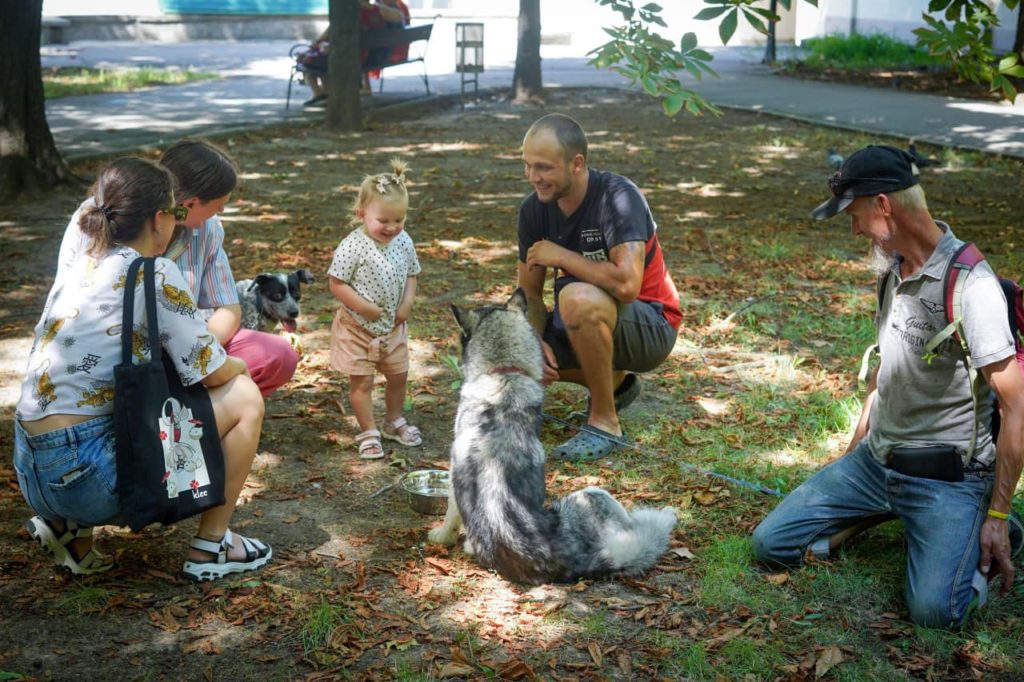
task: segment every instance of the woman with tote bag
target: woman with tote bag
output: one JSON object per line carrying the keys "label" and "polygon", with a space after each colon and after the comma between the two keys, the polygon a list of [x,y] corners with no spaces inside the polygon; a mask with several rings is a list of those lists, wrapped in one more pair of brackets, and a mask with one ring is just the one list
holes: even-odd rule
{"label": "woman with tote bag", "polygon": [[[118,492],[113,411],[115,366],[121,361],[121,324],[128,267],[139,257],[163,254],[187,208],[174,203],[172,175],[163,167],[138,158],[121,158],[102,171],[90,194],[96,201],[78,212],[79,228],[88,241],[88,252],[57,275],[37,327],[16,412],[14,467],[23,496],[36,514],[25,526],[56,563],[79,575],[109,571],[113,561],[92,547],[92,526],[125,524]],[[197,535],[191,540],[183,571],[187,579],[208,580],[261,567],[271,559],[271,548],[262,542],[232,534],[227,525],[254,458],[262,427],[263,400],[242,359],[228,356],[198,314],[184,277],[172,261],[158,257],[155,262],[157,316],[161,345],[185,386],[201,382],[208,390],[224,457],[226,503],[201,513]],[[131,351],[139,363],[149,356],[149,340],[139,332]],[[146,320],[145,296],[134,297],[134,319]]]}

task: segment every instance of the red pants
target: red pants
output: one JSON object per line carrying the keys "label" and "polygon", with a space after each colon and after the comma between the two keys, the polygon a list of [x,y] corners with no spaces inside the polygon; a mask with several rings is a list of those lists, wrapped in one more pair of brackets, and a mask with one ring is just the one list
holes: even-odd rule
{"label": "red pants", "polygon": [[285,338],[275,335],[242,328],[224,346],[228,354],[243,359],[247,364],[251,377],[260,389],[263,396],[268,395],[291,379],[295,371],[299,358],[296,352]]}

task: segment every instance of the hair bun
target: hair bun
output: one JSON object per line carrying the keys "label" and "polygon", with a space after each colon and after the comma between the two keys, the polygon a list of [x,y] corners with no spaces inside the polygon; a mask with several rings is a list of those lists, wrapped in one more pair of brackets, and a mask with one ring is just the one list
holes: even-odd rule
{"label": "hair bun", "polygon": [[404,183],[405,176],[409,169],[408,163],[396,157],[390,160],[390,164],[392,168],[392,173],[396,182],[400,182]]}

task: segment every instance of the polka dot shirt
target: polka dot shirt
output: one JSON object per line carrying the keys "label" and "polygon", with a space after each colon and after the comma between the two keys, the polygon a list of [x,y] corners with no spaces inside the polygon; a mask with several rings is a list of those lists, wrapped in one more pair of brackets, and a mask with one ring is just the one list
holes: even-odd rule
{"label": "polka dot shirt", "polygon": [[341,242],[335,251],[328,274],[350,285],[361,296],[379,306],[383,311],[381,318],[370,322],[353,310],[348,311],[360,324],[376,336],[389,334],[395,325],[395,316],[408,278],[418,275],[421,270],[413,242],[406,230],[400,233],[386,245],[376,242],[360,228],[356,228]]}

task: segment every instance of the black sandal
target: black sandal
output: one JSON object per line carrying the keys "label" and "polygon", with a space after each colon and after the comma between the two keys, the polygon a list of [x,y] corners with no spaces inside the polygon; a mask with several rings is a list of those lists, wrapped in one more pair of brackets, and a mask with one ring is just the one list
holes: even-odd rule
{"label": "black sandal", "polygon": [[30,534],[52,557],[57,565],[68,568],[75,575],[88,575],[100,573],[110,570],[114,565],[112,557],[100,553],[93,546],[82,558],[76,558],[70,544],[78,539],[91,538],[93,533],[93,526],[80,526],[72,521],[65,521],[65,531],[61,534],[42,516],[34,516],[24,524]]}
{"label": "black sandal", "polygon": [[[266,564],[272,557],[272,548],[256,539],[235,535],[228,529],[219,543],[196,536],[190,542],[190,548],[216,555],[214,560],[186,560],[183,569],[185,577],[198,582],[222,578],[230,574],[255,570]],[[241,561],[232,561],[227,558],[228,549],[234,547],[236,542],[240,542],[242,547],[246,552],[246,558]]]}

